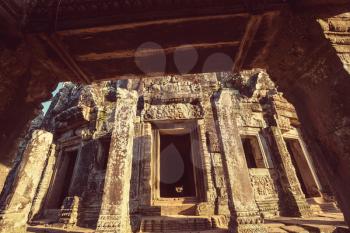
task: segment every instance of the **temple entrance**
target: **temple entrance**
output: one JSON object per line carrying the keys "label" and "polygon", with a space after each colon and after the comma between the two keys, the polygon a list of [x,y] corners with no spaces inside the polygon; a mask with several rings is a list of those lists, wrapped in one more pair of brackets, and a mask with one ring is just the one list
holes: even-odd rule
{"label": "temple entrance", "polygon": [[160,134],[160,197],[168,198],[181,197],[196,197],[195,186],[194,173],[193,166],[191,148],[191,141],[190,134],[185,134],[174,135],[164,134]]}
{"label": "temple entrance", "polygon": [[56,173],[51,190],[47,206],[48,209],[59,209],[61,206],[64,200],[68,195],[69,190],[73,175],[75,165],[78,153],[78,150],[75,150],[71,151],[66,151],[62,153],[61,162],[59,163],[59,167],[57,168]]}
{"label": "temple entrance", "polygon": [[[197,126],[197,122],[193,121],[176,121],[172,122],[158,122],[153,124],[152,149],[152,180],[151,193],[153,205],[162,207],[162,213],[166,208],[171,209],[169,205],[186,208],[184,207],[189,204],[188,208],[194,208],[195,204],[199,202],[204,201],[206,197],[203,173],[202,151],[199,142],[199,132]],[[176,213],[186,213],[181,211]]]}
{"label": "temple entrance", "polygon": [[316,178],[317,180],[316,175],[313,171],[309,160],[304,153],[303,149],[298,139],[295,139],[285,138],[286,145],[289,153],[291,156],[292,162],[295,168],[296,174],[300,183],[302,190],[307,198],[314,197],[319,197],[320,195],[319,190],[319,186],[317,183]]}

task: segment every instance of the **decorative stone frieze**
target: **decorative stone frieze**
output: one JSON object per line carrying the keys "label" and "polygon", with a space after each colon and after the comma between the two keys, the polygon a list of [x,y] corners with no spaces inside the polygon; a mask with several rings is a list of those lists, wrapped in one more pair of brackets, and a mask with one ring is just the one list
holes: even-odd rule
{"label": "decorative stone frieze", "polygon": [[148,108],[145,110],[144,117],[145,120],[173,120],[188,119],[192,119],[203,118],[203,111],[201,106],[197,105],[180,103],[175,103],[177,104],[159,105],[152,105]]}

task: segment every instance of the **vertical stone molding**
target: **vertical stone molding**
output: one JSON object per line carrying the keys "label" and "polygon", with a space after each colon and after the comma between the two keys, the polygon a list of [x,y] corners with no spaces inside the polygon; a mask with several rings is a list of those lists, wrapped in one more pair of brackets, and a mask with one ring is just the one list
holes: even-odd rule
{"label": "vertical stone molding", "polygon": [[14,182],[11,193],[7,198],[3,206],[1,206],[0,223],[0,233],[22,232],[26,232],[26,225],[35,195],[50,152],[53,136],[51,133],[41,130],[37,130],[33,132],[31,141],[28,144],[23,155],[22,161],[15,181]]}
{"label": "vertical stone molding", "polygon": [[206,145],[205,124],[204,120],[198,120],[198,128],[195,130],[198,130],[199,137],[198,144],[203,154],[202,159],[202,163],[201,167],[203,171],[204,180],[203,187],[204,185],[204,190],[206,190],[206,196],[205,198],[211,208],[215,207],[215,203],[216,195],[214,186],[211,173],[212,169],[212,163],[211,165],[210,155],[207,149]]}
{"label": "vertical stone molding", "polygon": [[236,117],[236,112],[239,107],[235,97],[238,92],[230,89],[225,88],[220,91],[216,97],[215,101],[215,105],[217,113],[217,123],[221,138],[221,143],[223,158],[224,173],[226,177],[226,185],[228,192],[228,201],[231,216],[230,219],[229,228],[230,232],[266,232],[266,230],[262,224],[262,220],[259,214],[258,208],[254,198],[254,192],[249,177],[249,172],[244,153],[243,147],[238,132]]}
{"label": "vertical stone molding", "polygon": [[296,172],[291,159],[291,156],[288,151],[280,129],[277,127],[273,126],[269,128],[272,143],[275,150],[275,157],[277,161],[278,171],[281,179],[281,183],[285,196],[285,203],[284,208],[288,215],[295,216],[308,216],[312,213],[308,204],[307,203],[296,174]]}
{"label": "vertical stone molding", "polygon": [[115,125],[112,133],[111,146],[107,167],[102,204],[99,219],[97,225],[97,232],[109,233],[125,233],[130,232],[129,203],[132,156],[134,125],[134,119],[136,115],[137,101],[138,97],[136,92],[123,89],[117,89],[117,100],[115,114]]}
{"label": "vertical stone molding", "polygon": [[140,153],[141,164],[140,189],[140,194],[139,192],[140,198],[140,204],[143,206],[150,206],[151,204],[151,178],[152,180],[151,171],[151,164],[152,142],[152,127],[151,123],[147,122],[143,123],[142,124],[142,147]]}

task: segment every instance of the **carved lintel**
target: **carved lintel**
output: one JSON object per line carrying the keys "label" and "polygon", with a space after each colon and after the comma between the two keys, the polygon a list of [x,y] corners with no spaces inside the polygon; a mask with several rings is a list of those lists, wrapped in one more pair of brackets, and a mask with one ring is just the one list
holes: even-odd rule
{"label": "carved lintel", "polygon": [[188,103],[176,103],[178,104],[158,105],[151,105],[146,109],[145,110],[144,115],[144,119],[147,120],[165,120],[186,119],[194,119],[203,118],[204,114],[203,113],[202,107],[199,105],[192,104]]}

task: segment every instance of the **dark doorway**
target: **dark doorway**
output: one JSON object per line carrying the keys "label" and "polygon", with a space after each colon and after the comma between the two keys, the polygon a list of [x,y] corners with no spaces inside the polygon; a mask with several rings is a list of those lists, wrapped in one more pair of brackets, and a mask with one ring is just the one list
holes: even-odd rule
{"label": "dark doorway", "polygon": [[109,137],[100,140],[100,149],[95,158],[96,168],[99,170],[106,170],[108,161],[109,153],[110,150],[111,138]]}
{"label": "dark doorway", "polygon": [[191,145],[191,139],[190,134],[175,135],[171,135],[161,134],[160,137],[160,197],[172,198],[179,197],[196,197],[195,184],[194,173],[192,160]]}
{"label": "dark doorway", "polygon": [[241,139],[243,146],[245,156],[248,168],[267,168],[267,164],[265,164],[264,155],[263,157],[262,149],[259,144],[258,137],[254,135],[241,135]]}
{"label": "dark doorway", "polygon": [[257,168],[257,165],[255,160],[254,151],[252,145],[251,139],[249,138],[241,138],[244,150],[246,161],[249,169],[250,168]]}
{"label": "dark doorway", "polygon": [[70,151],[64,152],[64,153],[61,159],[61,163],[56,174],[53,186],[51,190],[50,200],[49,200],[48,204],[48,208],[51,209],[56,209],[60,208],[65,198],[67,197],[72,179],[73,174],[76,161],[78,152],[77,150],[73,150],[75,151]]}
{"label": "dark doorway", "polygon": [[310,191],[308,185],[308,180],[304,180],[307,179],[312,179],[312,175],[308,167],[307,166],[307,162],[302,151],[299,141],[295,139],[285,139],[285,140],[289,154],[291,155],[291,159],[296,172],[297,177],[301,186],[303,192],[307,198],[313,196],[311,190]]}

